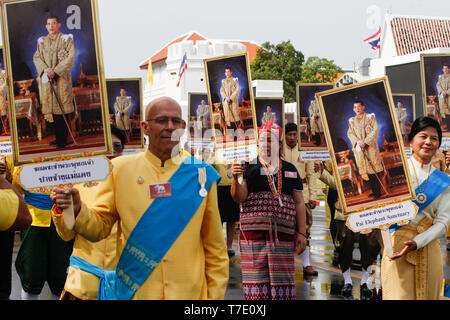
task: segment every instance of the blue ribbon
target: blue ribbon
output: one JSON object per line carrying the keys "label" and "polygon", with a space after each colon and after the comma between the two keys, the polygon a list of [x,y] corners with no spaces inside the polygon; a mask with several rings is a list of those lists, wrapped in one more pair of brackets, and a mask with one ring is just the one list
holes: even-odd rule
{"label": "blue ribbon", "polygon": [[149,276],[189,222],[197,210],[204,198],[199,195],[200,187],[198,180],[198,168],[205,168],[207,180],[205,186],[206,191],[210,189],[212,183],[220,179],[220,175],[209,165],[203,162],[193,161],[193,157],[188,157],[168,181],[171,185],[173,197],[156,198],[144,213],[131,233],[123,250],[115,271],[99,271],[101,268],[84,263],[79,259],[71,259],[71,265],[80,268],[85,271],[98,275],[100,279],[98,300],[130,300],[136,291]]}
{"label": "blue ribbon", "polygon": [[37,193],[33,193],[26,190],[25,191],[24,198],[26,203],[35,207],[39,209],[46,210],[51,210],[54,204],[48,194]]}
{"label": "blue ribbon", "polygon": [[[416,200],[412,200],[418,207],[418,213],[428,206],[432,202],[450,185],[450,177],[446,174],[439,170],[435,170],[429,177],[427,187],[423,192],[426,196],[426,202],[420,205]],[[390,234],[401,227],[396,223],[389,227]],[[424,180],[420,186],[415,189],[415,193],[418,194],[423,187],[427,180]]]}

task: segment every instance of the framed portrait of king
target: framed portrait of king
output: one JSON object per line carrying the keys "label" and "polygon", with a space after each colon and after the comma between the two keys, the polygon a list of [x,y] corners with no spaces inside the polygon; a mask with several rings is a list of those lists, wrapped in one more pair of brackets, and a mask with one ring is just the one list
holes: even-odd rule
{"label": "framed portrait of king", "polygon": [[271,120],[283,128],[284,133],[285,118],[284,109],[284,98],[280,97],[258,97],[254,99],[255,103],[255,111],[257,122],[257,130],[265,123],[270,120]]}
{"label": "framed portrait of king", "polygon": [[440,148],[446,150],[450,149],[450,53],[440,53],[438,54],[421,54],[420,60],[422,87],[422,95],[424,110],[424,115],[435,118],[441,125],[443,136],[442,143]]}
{"label": "framed portrait of king", "polygon": [[345,213],[350,213],[380,205],[413,199],[415,195],[406,162],[406,158],[399,128],[387,77],[383,77],[369,81],[317,93],[317,97],[322,118],[338,193]]}
{"label": "framed portrait of king", "polygon": [[296,85],[297,101],[297,116],[299,149],[303,151],[323,150],[327,150],[327,147],[324,132],[322,120],[320,117],[318,105],[315,94],[321,91],[333,89],[334,85],[331,83],[302,83]]}
{"label": "framed portrait of king", "polygon": [[106,79],[107,96],[109,117],[109,122],[124,132],[127,137],[126,149],[142,149],[144,146],[144,135],[141,129],[141,122],[143,119],[143,114],[142,91],[141,78],[116,78],[114,79]]}
{"label": "framed portrait of king", "polygon": [[211,129],[211,125],[210,108],[208,100],[208,96],[206,93],[194,92],[188,92],[188,118],[189,122],[188,129],[191,142],[192,141],[203,141],[204,138],[209,141],[212,141],[212,135],[209,135],[209,138],[204,136],[209,133],[207,131]]}
{"label": "framed portrait of king", "polygon": [[251,82],[251,76],[247,52],[205,59],[204,64],[207,83],[208,98],[212,117],[213,134],[216,151],[216,160],[223,162],[232,162],[235,160],[251,160],[257,157],[257,129],[253,93]]}
{"label": "framed portrait of king", "polygon": [[103,155],[112,153],[105,79],[103,73],[103,62],[98,21],[98,10],[96,0],[2,0],[2,32],[4,47],[4,55],[8,81],[8,99],[11,135],[14,151],[13,155],[16,165],[38,161],[45,161],[64,156],[76,158],[88,155]]}
{"label": "framed portrait of king", "polygon": [[415,94],[408,94],[394,93],[392,95],[394,104],[394,108],[398,123],[399,129],[406,152],[410,149],[409,147],[408,136],[411,130],[411,126],[415,119]]}

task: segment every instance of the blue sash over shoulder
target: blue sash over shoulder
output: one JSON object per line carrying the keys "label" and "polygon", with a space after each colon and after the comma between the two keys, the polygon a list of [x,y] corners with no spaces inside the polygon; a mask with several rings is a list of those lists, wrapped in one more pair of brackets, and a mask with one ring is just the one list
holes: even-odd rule
{"label": "blue sash over shoulder", "polygon": [[197,210],[204,198],[199,195],[200,187],[198,176],[198,168],[206,168],[206,180],[205,189],[209,191],[212,184],[221,178],[210,165],[189,156],[168,181],[171,185],[172,197],[156,198],[147,209],[131,233],[121,254],[116,270],[112,271],[106,271],[78,257],[72,256],[70,265],[99,276],[100,277],[98,300],[129,300],[149,276],[189,222]]}
{"label": "blue sash over shoulder", "polygon": [[[426,196],[426,202],[420,205],[416,200],[412,200],[418,207],[418,213],[428,206],[430,204],[444,191],[450,186],[450,177],[442,171],[438,170],[434,170],[434,172],[430,174],[426,188],[423,192]],[[396,224],[390,226],[389,230],[391,233],[401,227]],[[420,186],[415,189],[415,193],[418,194],[423,187],[426,182],[425,179]]]}

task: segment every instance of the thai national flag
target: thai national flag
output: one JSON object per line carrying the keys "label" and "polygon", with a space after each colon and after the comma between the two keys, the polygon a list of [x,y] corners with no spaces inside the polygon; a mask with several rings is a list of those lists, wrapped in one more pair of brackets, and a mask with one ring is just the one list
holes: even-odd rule
{"label": "thai national flag", "polygon": [[380,44],[381,30],[381,26],[376,33],[364,40],[364,42],[370,44],[373,50],[376,50],[380,48]]}
{"label": "thai national flag", "polygon": [[187,57],[186,53],[185,53],[182,59],[182,61],[179,70],[178,74],[178,78],[177,87],[179,87],[180,82],[185,70],[186,70],[188,66],[187,65]]}

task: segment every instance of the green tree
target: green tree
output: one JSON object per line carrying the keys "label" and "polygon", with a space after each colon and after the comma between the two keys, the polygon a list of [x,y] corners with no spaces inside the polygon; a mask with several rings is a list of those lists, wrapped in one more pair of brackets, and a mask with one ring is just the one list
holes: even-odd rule
{"label": "green tree", "polygon": [[261,48],[257,51],[256,56],[251,66],[252,79],[271,80],[283,80],[283,85],[285,102],[296,102],[296,83],[302,79],[302,67],[304,60],[304,56],[302,52],[296,50],[289,40],[275,45],[268,42],[263,43]]}
{"label": "green tree", "polygon": [[299,82],[306,83],[316,83],[333,82],[337,79],[338,74],[344,72],[342,68],[334,64],[334,60],[329,60],[325,58],[320,58],[316,56],[313,56],[308,58],[306,62],[303,66],[301,81]]}

